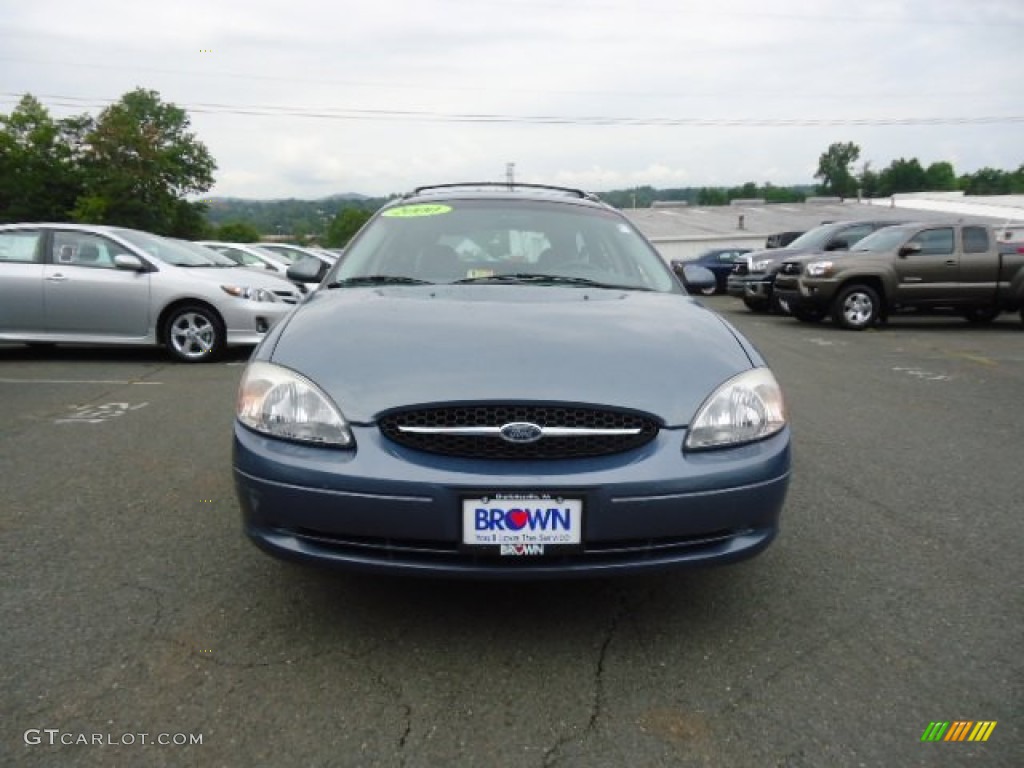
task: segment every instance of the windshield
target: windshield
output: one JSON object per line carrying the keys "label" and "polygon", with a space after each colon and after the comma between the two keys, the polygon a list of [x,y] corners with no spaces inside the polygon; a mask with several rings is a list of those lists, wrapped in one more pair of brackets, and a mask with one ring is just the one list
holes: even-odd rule
{"label": "windshield", "polygon": [[833,236],[836,229],[831,225],[822,225],[806,232],[788,244],[785,248],[796,250],[811,250],[822,251]]}
{"label": "windshield", "polygon": [[303,259],[311,255],[309,251],[297,247],[284,244],[275,244],[262,243],[259,247],[264,250],[268,251],[279,259],[289,264],[294,264]]}
{"label": "windshield", "polygon": [[900,227],[885,227],[869,235],[858,242],[852,250],[856,252],[871,251],[887,251],[898,247],[906,239],[907,231]]}
{"label": "windshield", "polygon": [[327,285],[364,285],[376,280],[382,282],[469,284],[474,283],[593,286],[677,292],[678,284],[660,256],[628,222],[613,211],[561,203],[521,200],[457,200],[441,203],[399,205],[378,214],[346,251],[345,259],[334,267],[327,279]]}
{"label": "windshield", "polygon": [[216,265],[213,258],[181,243],[165,238],[136,230],[122,229],[112,229],[114,233],[151,257],[174,266],[191,267],[197,266],[204,267],[210,267]]}
{"label": "windshield", "polygon": [[226,255],[210,247],[202,245],[198,243],[177,239],[171,239],[176,243],[195,252],[196,254],[206,258],[218,266],[225,267],[235,267],[239,266],[238,262]]}

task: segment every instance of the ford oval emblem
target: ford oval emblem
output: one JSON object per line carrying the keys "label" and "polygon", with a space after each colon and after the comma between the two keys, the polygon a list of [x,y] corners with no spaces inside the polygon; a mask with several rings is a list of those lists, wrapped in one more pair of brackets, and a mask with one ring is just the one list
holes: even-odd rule
{"label": "ford oval emblem", "polygon": [[500,429],[500,436],[509,443],[526,444],[535,442],[541,438],[543,433],[542,428],[535,424],[527,422],[514,422],[503,425]]}

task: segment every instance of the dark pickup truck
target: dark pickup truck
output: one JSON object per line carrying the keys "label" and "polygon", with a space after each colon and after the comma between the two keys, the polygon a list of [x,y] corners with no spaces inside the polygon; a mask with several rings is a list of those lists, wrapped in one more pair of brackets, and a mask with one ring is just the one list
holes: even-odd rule
{"label": "dark pickup truck", "polygon": [[847,253],[819,253],[785,260],[775,280],[774,292],[796,318],[809,323],[830,315],[837,326],[860,331],[900,310],[954,310],[973,322],[988,322],[1004,311],[1020,311],[1024,322],[1024,252],[1017,248],[1001,247],[989,228],[983,225],[932,222],[900,225],[884,228],[863,239]]}

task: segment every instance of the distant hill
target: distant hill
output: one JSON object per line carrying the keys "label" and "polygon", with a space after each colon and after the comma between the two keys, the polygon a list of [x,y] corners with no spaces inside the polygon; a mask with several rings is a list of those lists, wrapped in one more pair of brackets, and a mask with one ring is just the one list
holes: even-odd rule
{"label": "distant hill", "polygon": [[204,200],[208,207],[206,217],[212,225],[219,226],[229,222],[244,222],[250,224],[266,235],[289,235],[298,238],[323,234],[331,220],[339,213],[349,207],[373,212],[386,202],[386,198],[375,198],[356,193],[341,193],[314,200],[302,200],[293,198],[261,200],[227,197],[212,197]]}
{"label": "distant hill", "polygon": [[[227,197],[207,198],[207,219],[212,225],[219,226],[229,222],[245,222],[257,228],[261,234],[290,236],[299,239],[311,236],[322,236],[331,220],[342,211],[351,208],[371,212],[375,211],[390,199],[386,197],[372,197],[348,191],[313,200],[303,200],[294,198],[261,200]],[[770,202],[799,202],[815,191],[811,185],[798,185],[790,187],[758,186],[751,182],[739,187],[729,188],[690,187],[678,189],[658,189],[648,186],[598,192],[599,196],[609,204],[618,208],[649,207],[656,201],[677,201],[695,205],[727,205],[733,198],[763,198]]]}

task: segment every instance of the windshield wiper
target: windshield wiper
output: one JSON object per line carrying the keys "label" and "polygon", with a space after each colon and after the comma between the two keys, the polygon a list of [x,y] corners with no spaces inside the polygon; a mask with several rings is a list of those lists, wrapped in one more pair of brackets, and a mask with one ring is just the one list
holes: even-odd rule
{"label": "windshield wiper", "polygon": [[434,284],[429,281],[404,276],[382,275],[371,275],[347,278],[330,282],[325,287],[329,288],[359,286],[388,285],[429,285]]}
{"label": "windshield wiper", "polygon": [[514,283],[527,284],[570,285],[608,289],[629,290],[639,290],[646,291],[651,289],[642,286],[605,283],[588,278],[537,273],[515,273],[467,278],[455,281],[451,284],[488,283]]}

